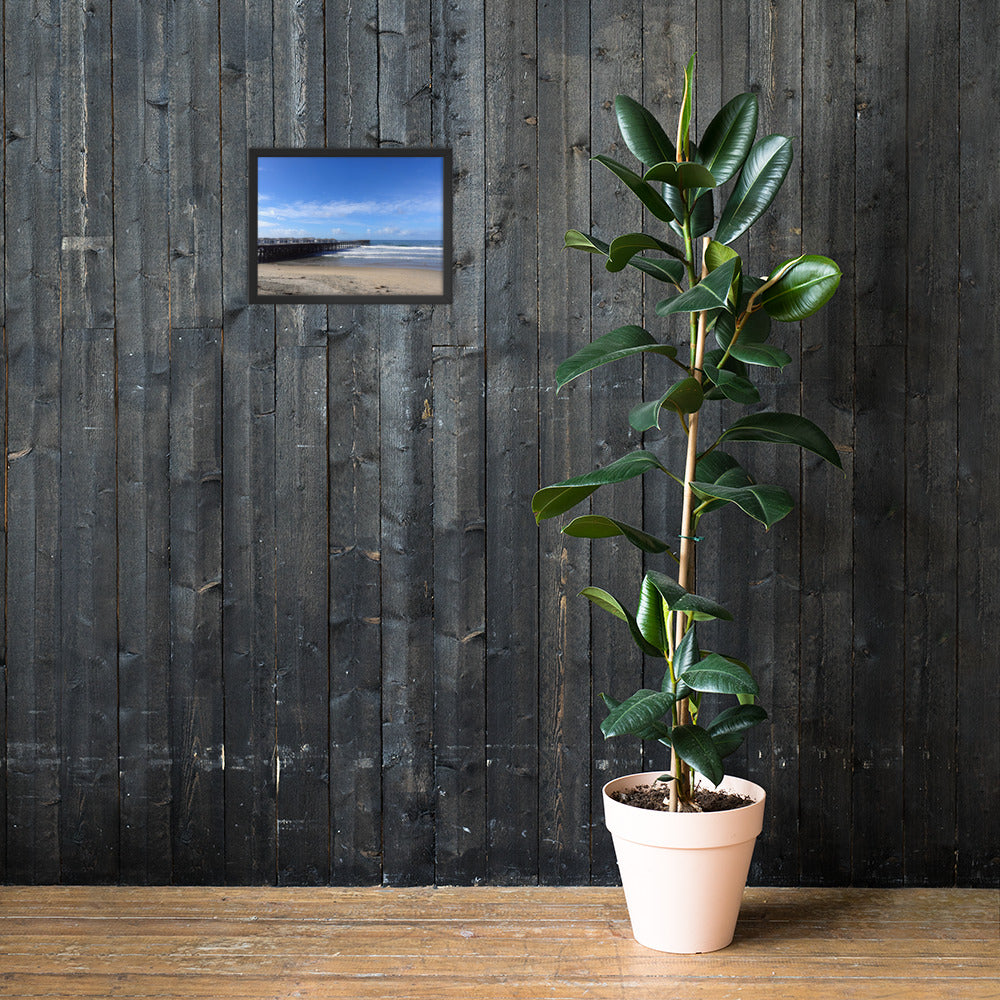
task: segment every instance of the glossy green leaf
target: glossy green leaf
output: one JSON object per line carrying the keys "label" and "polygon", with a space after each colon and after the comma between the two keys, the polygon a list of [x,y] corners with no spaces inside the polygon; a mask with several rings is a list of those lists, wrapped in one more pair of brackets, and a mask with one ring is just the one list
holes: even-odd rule
{"label": "glossy green leaf", "polygon": [[571,537],[600,538],[623,536],[633,545],[643,551],[654,554],[667,553],[675,556],[669,545],[662,540],[628,523],[607,517],[596,515],[585,515],[576,518],[560,530]]}
{"label": "glossy green leaf", "polygon": [[737,182],[722,213],[716,235],[717,241],[728,244],[732,242],[745,232],[768,208],[781,186],[792,162],[792,147],[790,138],[778,135],[769,135],[756,143],[747,157]]}
{"label": "glossy green leaf", "polygon": [[[762,310],[758,310],[747,317],[734,347],[734,351],[739,347],[760,345],[766,341],[771,331],[771,318]],[[724,349],[729,347],[735,334],[736,316],[731,313],[720,314],[719,319],[714,328],[715,338],[720,347]]]}
{"label": "glossy green leaf", "polygon": [[705,262],[709,271],[713,271],[723,264],[732,259],[739,256],[737,252],[731,248],[715,240],[710,240],[705,253]]}
{"label": "glossy green leaf", "polygon": [[668,314],[668,308],[671,301],[677,297],[681,292],[675,290],[663,299],[657,302],[654,308],[655,313],[659,316],[664,316]]}
{"label": "glossy green leaf", "polygon": [[746,669],[718,654],[712,653],[687,670],[684,676],[685,683],[695,690],[707,693],[734,694],[759,694],[759,688],[757,683]]}
{"label": "glossy green leaf", "polygon": [[758,104],[755,94],[745,93],[733,98],[718,112],[706,129],[700,143],[700,159],[712,173],[720,185],[733,177],[743,164],[751,148],[757,130]]}
{"label": "glossy green leaf", "polygon": [[543,488],[535,493],[532,502],[532,510],[535,514],[537,522],[563,513],[585,499],[601,486],[621,482],[640,475],[654,468],[666,471],[659,461],[649,452],[640,450],[625,455],[603,468]]}
{"label": "glossy green leaf", "polygon": [[684,88],[680,113],[679,112],[677,139],[677,160],[684,160],[691,159],[689,144],[689,132],[694,100],[693,79],[695,58],[692,54],[685,69],[684,82]]}
{"label": "glossy green leaf", "polygon": [[717,182],[711,171],[701,164],[687,161],[680,162],[662,162],[654,165],[643,174],[642,179],[646,181],[657,181],[681,189],[712,188],[716,186]]}
{"label": "glossy green leaf", "polygon": [[818,311],[835,293],[841,278],[841,271],[834,261],[826,257],[817,255],[805,255],[775,283],[761,292],[760,299],[767,313],[777,320],[791,322],[803,319]]}
{"label": "glossy green leaf", "polygon": [[612,709],[601,724],[601,729],[606,738],[622,735],[641,735],[671,709],[674,701],[673,696],[667,693],[645,689],[641,689]]}
{"label": "glossy green leaf", "polygon": [[838,468],[843,468],[835,446],[822,430],[808,419],[797,414],[768,412],[761,412],[741,418],[724,431],[719,439],[793,444],[815,453]]}
{"label": "glossy green leaf", "polygon": [[733,733],[738,733],[759,724],[767,719],[767,713],[762,707],[755,705],[737,705],[725,710],[715,717],[707,728],[709,733],[714,737],[727,735]]}
{"label": "glossy green leaf", "polygon": [[606,266],[609,271],[620,271],[629,263],[636,254],[646,250],[659,250],[681,260],[685,259],[683,253],[670,245],[654,237],[639,233],[630,233],[615,238],[609,246],[609,254]]}
{"label": "glossy green leaf", "polygon": [[714,199],[712,190],[705,190],[702,194],[698,195],[691,213],[691,235],[693,239],[699,238],[712,230],[715,224]]}
{"label": "glossy green leaf", "polygon": [[[654,721],[642,729],[637,729],[631,733],[641,739],[657,739],[669,745],[669,738],[670,727],[661,721]],[[601,697],[610,712],[617,710],[622,703],[603,693]]]}
{"label": "glossy green leaf", "polygon": [[[688,669],[701,660],[702,655],[697,642],[696,626],[692,625],[685,633],[681,641],[676,648],[673,660],[673,670],[678,683],[675,693],[678,699],[689,697],[691,690],[683,680],[683,676]],[[666,678],[669,679],[669,671]]]}
{"label": "glossy green leaf", "polygon": [[557,385],[559,389],[577,377],[603,365],[642,353],[653,353],[672,358],[678,354],[675,346],[659,344],[644,328],[633,325],[629,325],[615,329],[586,345],[558,366],[556,373]]}
{"label": "glossy green leaf", "polygon": [[685,266],[680,260],[672,259],[652,259],[636,255],[630,258],[629,264],[633,267],[654,278],[659,281],[676,285],[680,285],[685,273]]}
{"label": "glossy green leaf", "polygon": [[644,578],[641,585],[639,603],[636,614],[636,618],[640,632],[648,643],[665,653],[669,648],[667,627],[663,602],[658,592],[648,579]]}
{"label": "glossy green leaf", "polygon": [[[696,461],[696,478],[698,482],[715,483],[722,483],[726,485],[748,485],[752,481],[736,459],[723,451],[716,449]],[[734,479],[734,474],[740,478]]]}
{"label": "glossy green leaf", "polygon": [[[718,449],[698,460],[696,467],[696,481],[706,483],[718,484],[735,488],[752,484],[752,479],[734,458]],[[714,500],[702,506],[702,515],[719,508],[727,506],[727,500]]]}
{"label": "glossy green leaf", "polygon": [[742,336],[732,348],[731,356],[747,364],[768,367],[782,368],[791,363],[792,359],[784,350],[769,344],[756,344],[742,343]]}
{"label": "glossy green leaf", "polygon": [[664,315],[673,313],[698,312],[705,310],[726,308],[730,289],[733,283],[739,261],[737,257],[722,264],[710,273],[697,284],[672,300],[664,311]]}
{"label": "glossy green leaf", "polygon": [[589,236],[577,230],[568,230],[565,235],[564,240],[564,248],[572,248],[581,249],[590,253],[607,255],[609,251],[609,245],[595,237]]}
{"label": "glossy green leaf", "polygon": [[793,509],[793,500],[787,492],[779,486],[755,485],[739,487],[731,487],[723,485],[692,482],[691,489],[702,499],[719,499],[736,505],[751,517],[763,523],[767,529],[787,515]]}
{"label": "glossy green leaf", "polygon": [[639,176],[625,166],[610,158],[602,155],[598,155],[591,158],[613,171],[640,200],[654,216],[664,222],[669,222],[673,220],[674,216],[671,210],[659,193]]}
{"label": "glossy green leaf", "polygon": [[641,163],[648,165],[676,159],[674,145],[654,115],[633,99],[624,95],[618,95],[615,100],[615,107],[619,128],[626,145],[633,154]]}
{"label": "glossy green leaf", "polygon": [[713,734],[711,738],[720,758],[724,758],[730,755],[740,748],[744,740],[745,732],[739,732],[717,735]]}
{"label": "glossy green leaf", "polygon": [[721,759],[710,734],[699,726],[690,724],[673,727],[670,735],[671,743],[678,756],[716,786],[724,779],[724,771]]}
{"label": "glossy green leaf", "polygon": [[651,645],[644,637],[639,628],[635,617],[608,592],[596,587],[586,587],[579,594],[614,616],[627,623],[633,640],[643,653],[659,658],[663,656],[663,650]]}
{"label": "glossy green leaf", "polygon": [[749,405],[760,401],[760,394],[756,387],[746,378],[729,371],[719,369],[713,365],[707,363],[702,366],[706,375],[725,397],[737,402]]}
{"label": "glossy green leaf", "polygon": [[[748,380],[748,372],[746,366],[740,361],[730,356],[726,360],[721,370],[728,372]],[[710,367],[719,368],[724,352],[720,349],[714,348],[706,351],[703,360],[703,371]],[[704,386],[706,399],[719,399],[726,397],[709,379]],[[716,313],[717,319],[722,320],[731,315],[726,312],[720,311]]]}
{"label": "glossy green leaf", "polygon": [[711,600],[691,593],[670,578],[656,571],[649,571],[644,579],[648,579],[661,595],[670,610],[687,612],[692,614],[695,620],[709,620],[713,619],[732,620],[732,616],[724,607]]}
{"label": "glossy green leaf", "polygon": [[632,427],[640,432],[659,427],[659,415],[662,407],[668,407],[681,414],[695,413],[701,406],[704,396],[701,384],[694,377],[689,377],[672,384],[659,399],[637,405],[629,414],[629,422]]}

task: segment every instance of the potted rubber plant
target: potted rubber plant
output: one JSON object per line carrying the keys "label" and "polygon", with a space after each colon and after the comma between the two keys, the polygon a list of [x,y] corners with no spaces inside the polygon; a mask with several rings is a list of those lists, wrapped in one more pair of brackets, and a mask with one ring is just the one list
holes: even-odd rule
{"label": "potted rubber plant", "polygon": [[[631,273],[662,284],[663,296],[654,309],[665,329],[658,337],[638,325],[620,326],[584,346],[556,369],[557,390],[596,368],[642,354],[661,357],[665,377],[654,398],[634,404],[627,416],[632,428],[644,436],[663,428],[686,436],[684,469],[667,469],[654,447],[644,444],[603,467],[539,489],[531,504],[538,523],[570,511],[604,486],[646,475],[658,477],[667,503],[676,505],[678,541],[660,539],[638,526],[592,512],[575,517],[561,529],[568,535],[591,539],[622,537],[642,551],[648,568],[630,600],[592,585],[581,594],[624,623],[627,634],[663,673],[658,687],[602,694],[608,711],[601,728],[606,738],[626,736],[661,744],[669,754],[668,770],[618,777],[604,788],[606,821],[614,841],[635,938],[658,951],[691,952],[718,950],[732,940],[755,840],[762,828],[765,793],[758,785],[725,774],[724,759],[739,747],[748,730],[767,719],[751,666],[723,652],[701,648],[699,623],[733,617],[695,585],[696,549],[720,508],[735,507],[768,529],[792,510],[793,500],[783,486],[758,482],[748,459],[730,453],[731,442],[752,442],[805,448],[840,469],[838,452],[823,430],[801,415],[761,409],[753,372],[788,365],[791,356],[771,340],[773,322],[797,323],[819,310],[835,293],[842,273],[829,257],[807,254],[779,262],[764,276],[752,276],[732,245],[766,212],[782,185],[792,161],[792,139],[777,134],[757,138],[758,102],[752,93],[736,95],[712,118],[697,145],[691,136],[694,56],[687,66],[679,118],[673,139],[652,113],[630,98],[620,95],[614,104],[623,141],[640,165],[638,170],[602,155],[593,158],[638,198],[657,227],[657,234],[625,233],[608,242],[574,229],[567,232],[564,245],[603,257],[608,271]],[[722,431],[700,440],[699,415],[707,406],[722,406]],[[732,696],[733,703],[707,718],[720,696]]]}

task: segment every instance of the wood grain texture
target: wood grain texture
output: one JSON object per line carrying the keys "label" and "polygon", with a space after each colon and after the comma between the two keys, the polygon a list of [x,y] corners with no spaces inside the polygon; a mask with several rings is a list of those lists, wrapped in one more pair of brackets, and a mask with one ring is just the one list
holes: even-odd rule
{"label": "wood grain texture", "polygon": [[[769,722],[748,735],[745,775],[778,792],[777,800],[772,799],[769,820],[752,862],[754,882],[767,870],[768,880],[784,884],[797,882],[799,861],[798,808],[796,797],[779,790],[799,787],[799,672],[801,664],[799,610],[800,572],[800,519],[793,514],[765,533],[759,524],[743,517],[742,546],[728,551],[734,562],[746,565],[749,571],[736,585],[745,591],[746,599],[730,609],[738,622],[769,622],[766,634],[755,634],[746,658],[761,686],[761,702],[768,707]],[[759,135],[777,133],[792,138],[793,148],[800,147],[802,132],[801,7],[795,3],[779,2],[751,9],[748,71],[752,90],[757,90],[760,104]],[[771,208],[749,234],[748,248],[751,273],[767,274],[774,265],[802,253],[801,169],[794,164]],[[797,413],[801,405],[801,332],[796,324],[777,324],[773,337],[794,359],[784,370],[768,369],[755,377],[767,409]],[[800,503],[802,459],[798,449],[756,444],[733,449],[757,481],[780,484]],[[822,477],[830,474],[810,462],[808,466]]]}
{"label": "wood grain texture", "polygon": [[530,498],[538,487],[537,226],[537,107],[535,7],[531,2],[497,3],[485,3],[486,43],[485,54],[486,272],[485,297],[486,379],[486,567],[505,565],[512,570],[499,576],[487,572],[486,658],[487,878],[498,881],[535,882],[538,868],[538,672],[538,546],[530,512]]}
{"label": "wood grain texture", "polygon": [[170,325],[176,329],[215,328],[222,324],[221,168],[220,109],[219,0],[189,0],[169,7],[170,88],[158,98],[166,106],[169,128],[170,225],[169,230],[171,292],[170,303]]}
{"label": "wood grain texture", "polygon": [[169,219],[169,134],[166,101],[169,85],[169,48],[167,16],[161,4],[145,1],[116,12],[114,54],[114,148],[137,150],[141,155],[129,158],[119,156],[114,177],[114,253],[117,389],[117,428],[118,690],[119,780],[121,815],[119,879],[128,882],[169,882],[172,876],[171,823],[171,761],[168,701],[170,633],[169,527],[169,352],[169,248],[163,234]]}
{"label": "wood grain texture", "polygon": [[113,333],[108,330],[63,330],[62,351],[73,362],[65,366],[61,384],[59,573],[61,589],[59,716],[64,757],[60,769],[60,809],[61,878],[73,882],[116,882],[119,869],[118,709],[116,619],[115,448],[115,366]]}
{"label": "wood grain texture", "polygon": [[453,296],[446,325],[436,328],[433,355],[434,698],[435,790],[435,880],[440,884],[466,884],[486,878],[487,813],[486,792],[486,554],[485,381],[484,306],[485,296],[484,235],[479,223],[485,212],[484,119],[471,111],[484,102],[484,7],[479,2],[448,2],[434,4],[431,31],[434,98],[431,109],[435,140],[452,148],[453,237],[454,241]]}
{"label": "wood grain texture", "polygon": [[1000,27],[981,3],[962,5],[960,29],[960,187],[962,198],[959,239],[960,271],[958,366],[958,557],[957,756],[957,879],[968,884],[995,885],[1000,881],[1000,846],[997,842],[995,812],[983,790],[996,786],[998,771],[994,736],[1000,729],[1000,689],[994,672],[982,669],[1000,640],[1000,592],[994,582],[1000,577],[1000,541],[995,513],[1000,505],[1000,465],[993,460],[992,428],[1000,417],[993,386],[979,374],[995,366],[1000,348],[993,333],[1000,319],[993,283],[1000,261],[995,240],[979,241],[977,234],[991,231],[1000,221],[1000,204],[994,194],[992,179],[978,168],[979,158],[1000,155],[1000,135],[989,118],[989,106],[1000,97],[1000,82],[989,68],[987,55],[1000,41]]}
{"label": "wood grain texture", "polygon": [[[547,485],[590,470],[590,394],[586,383],[556,394],[555,367],[590,340],[589,293],[590,255],[559,250],[571,217],[589,202],[590,168],[586,155],[590,129],[588,103],[581,99],[591,84],[581,57],[589,48],[591,24],[559,3],[538,4],[538,151],[540,183],[561,193],[559,197],[538,199],[539,371],[540,481]],[[539,643],[539,878],[542,883],[588,882],[590,875],[590,805],[589,782],[591,688],[586,667],[590,653],[590,605],[578,593],[590,583],[589,543],[560,534],[558,522],[549,519],[539,530],[539,618],[545,639]]]}
{"label": "wood grain texture", "polygon": [[60,751],[59,702],[62,673],[58,563],[59,534],[61,333],[59,311],[60,263],[60,159],[59,4],[52,2],[32,8],[22,5],[5,14],[5,51],[22,53],[16,65],[7,65],[5,76],[5,337],[7,378],[6,579],[17,583],[7,591],[7,689],[6,693],[7,817],[7,878],[12,881],[55,882],[60,878]]}
{"label": "wood grain texture", "polygon": [[801,501],[801,665],[799,694],[800,784],[799,818],[801,878],[810,883],[848,881],[851,868],[851,717],[842,708],[842,692],[850,689],[853,654],[850,626],[854,614],[851,573],[854,557],[851,525],[854,441],[854,338],[843,334],[852,327],[854,307],[853,264],[856,236],[854,215],[841,206],[854,203],[856,178],[852,166],[841,154],[845,136],[854,130],[854,5],[838,4],[821,10],[811,5],[804,6],[803,43],[809,71],[802,76],[802,246],[810,254],[818,247],[840,265],[844,276],[834,298],[823,311],[803,324],[801,362],[803,384],[802,413],[827,431],[843,463],[845,476],[811,460],[804,461]]}
{"label": "wood grain texture", "polygon": [[[329,467],[330,800],[331,878],[338,884],[375,884],[382,878],[381,529],[380,508],[379,313],[369,308],[345,306],[329,307],[328,371]],[[328,141],[331,146],[376,146],[378,139],[378,78],[359,69],[378,63],[378,36],[371,28],[378,18],[375,0],[360,5],[350,1],[326,5],[326,36],[337,39],[346,57],[326,60],[326,98]]]}
{"label": "wood grain texture", "polygon": [[[605,713],[600,697],[603,692],[620,700],[644,684],[643,656],[621,630],[622,623],[595,607],[591,611],[591,754],[592,878],[600,884],[618,880],[609,835],[603,825],[602,786],[615,775],[642,770],[641,746],[629,739],[606,740],[599,728]],[[627,0],[601,8],[607,12],[592,19],[590,50],[590,156],[602,154],[632,163],[618,131],[613,101],[618,93],[638,94],[642,87],[642,5]],[[574,473],[579,474],[610,463],[636,447],[639,440],[627,423],[627,412],[643,395],[642,363],[630,360],[595,371],[590,378],[590,455]],[[602,165],[588,162],[590,186],[590,219],[581,218],[583,204],[574,206],[565,227],[586,230],[609,242],[616,234],[640,230],[642,211]],[[633,273],[607,273],[602,260],[591,258],[590,311],[590,339],[597,338],[622,325],[638,322],[642,314],[640,287]],[[642,567],[641,554],[620,537],[591,544],[590,583],[608,591],[630,607],[636,607]],[[643,522],[644,487],[634,482],[601,492],[591,500],[592,511],[635,524]],[[588,391],[585,376],[564,390],[568,399]],[[661,521],[654,513],[659,505],[651,504],[649,529],[655,533]],[[577,512],[589,513],[585,504]]]}
{"label": "wood grain texture", "polygon": [[170,498],[169,533],[170,557],[170,659],[169,692],[170,744],[177,749],[172,764],[171,839],[174,882],[195,883],[224,879],[224,725],[221,624],[222,515],[221,474],[221,335],[219,329],[171,330],[170,399]]}
{"label": "wood grain texture", "polygon": [[[327,310],[321,305],[295,305],[276,309],[275,435],[276,565],[276,795],[278,884],[323,884],[330,879],[330,735],[329,588]],[[274,142],[279,147],[323,146],[325,142],[324,66],[327,52],[322,7],[298,3],[275,5],[271,56],[274,69]]]}
{"label": "wood grain texture", "polygon": [[853,817],[852,880],[865,884],[897,884],[902,878],[903,832],[903,789],[905,521],[907,517],[905,485],[906,423],[906,383],[900,360],[907,339],[908,221],[886,193],[906,191],[905,11],[894,3],[883,8],[859,7],[856,22],[855,226],[857,234],[855,264],[855,430],[854,495],[865,499],[854,507],[854,623],[852,812]]}
{"label": "wood grain texture", "polygon": [[[642,570],[665,565],[611,540],[590,544],[558,533],[568,517],[534,526],[528,504],[537,485],[603,465],[638,446],[626,412],[668,379],[662,358],[621,362],[554,393],[554,367],[583,344],[629,322],[683,345],[685,325],[656,317],[657,283],[561,247],[568,227],[608,236],[655,225],[592,154],[633,161],[618,135],[614,96],[637,97],[673,130],[686,60],[697,51],[698,136],[721,103],[751,88],[761,101],[760,131],[793,135],[795,166],[773,210],[738,247],[755,274],[802,249],[830,254],[845,271],[838,294],[823,313],[773,334],[796,360],[781,376],[755,371],[767,406],[805,414],[831,433],[848,474],[776,445],[733,446],[759,478],[789,487],[802,504],[769,534],[730,509],[703,525],[698,588],[733,610],[738,624],[704,631],[702,643],[743,654],[762,679],[769,720],[728,763],[768,786],[769,814],[752,882],[997,886],[1000,873],[991,791],[1000,780],[1000,694],[995,675],[1000,487],[994,456],[996,185],[987,165],[998,151],[995,12],[982,0],[947,8],[921,0],[601,2],[187,0],[183,3],[38,0],[4,5],[2,274],[4,427],[0,745],[0,878],[12,881],[303,883],[610,882],[618,879],[599,790],[611,775],[665,763],[658,747],[602,738],[600,696],[660,682],[613,618],[574,595],[590,582],[634,605]],[[247,147],[442,147],[452,152],[454,302],[438,305],[247,306]],[[592,508],[676,536],[674,484],[650,479],[599,491]],[[737,407],[712,405],[701,417],[706,443]],[[646,442],[674,469],[680,434]]]}
{"label": "wood grain texture", "polygon": [[[223,539],[223,675],[225,691],[225,858],[227,882],[271,885],[276,879],[276,526],[276,505],[261,501],[275,492],[275,414],[276,410],[275,309],[247,304],[245,256],[248,236],[247,198],[236,185],[222,188],[224,342],[222,359]],[[224,1],[220,6],[222,175],[237,176],[246,169],[246,148],[270,145],[274,132],[271,4]]]}
{"label": "wood grain texture", "polygon": [[[383,881],[392,884],[422,884],[434,879],[434,824],[433,676],[433,476],[432,349],[445,312],[435,306],[381,306],[380,311],[380,390],[382,621],[382,669]],[[383,147],[431,146],[431,50],[427,4],[411,0],[389,6],[379,5],[379,61],[385,68],[378,78],[379,141]]]}
{"label": "wood grain texture", "polygon": [[0,941],[6,958],[0,996],[107,996],[246,997],[292,993],[309,997],[534,997],[544,993],[569,1000],[586,997],[616,998],[636,992],[705,997],[872,999],[879,998],[991,998],[1000,969],[1000,914],[995,894],[987,891],[750,889],[746,892],[734,941],[729,948],[709,955],[673,956],[645,949],[632,939],[621,889],[558,889],[536,887],[525,889],[198,890],[0,889]]}
{"label": "wood grain texture", "polygon": [[[909,884],[950,884],[954,879],[956,806],[951,775],[956,769],[958,552],[957,521],[957,419],[959,364],[959,259],[957,253],[939,254],[942,235],[953,245],[955,220],[960,214],[960,189],[951,179],[925,170],[925,163],[957,148],[960,125],[953,111],[958,101],[958,64],[950,48],[959,31],[959,10],[920,4],[908,14],[908,59],[913,68],[908,77],[908,106],[921,109],[928,126],[909,133],[907,167],[910,212],[908,219],[908,320],[906,350],[906,464],[905,703],[903,765],[904,881]],[[918,203],[927,206],[919,212],[911,208]]]}

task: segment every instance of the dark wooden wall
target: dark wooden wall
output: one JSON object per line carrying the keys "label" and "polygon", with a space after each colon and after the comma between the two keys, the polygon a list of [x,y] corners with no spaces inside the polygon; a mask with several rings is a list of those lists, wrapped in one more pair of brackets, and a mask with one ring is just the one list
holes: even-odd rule
{"label": "dark wooden wall", "polygon": [[[751,876],[757,883],[998,884],[996,808],[1000,774],[1000,529],[997,273],[1000,19],[991,0],[800,0],[324,0],[6,0],[4,14],[3,366],[6,432],[0,863],[7,882],[342,883],[606,883],[617,875],[600,816],[600,784],[645,762],[634,745],[601,740],[596,694],[640,683],[643,665],[616,623],[574,596],[588,582],[631,596],[641,568],[633,551],[536,530],[528,505],[536,486],[613,459],[632,446],[623,414],[644,389],[639,364],[600,374],[555,397],[554,365],[585,342],[629,321],[663,330],[651,309],[657,292],[560,247],[568,226],[611,235],[642,224],[634,204],[587,156],[616,150],[613,97],[626,92],[672,120],[686,57],[697,49],[701,115],[748,87],[761,97],[762,129],[793,135],[797,161],[780,199],[747,248],[757,271],[803,247],[835,256],[845,275],[833,305],[784,340],[795,361],[765,399],[826,426],[845,459],[846,479],[780,448],[758,452],[762,470],[801,497],[799,510],[767,535],[734,516],[704,549],[700,585],[737,613],[726,642],[758,670],[772,723],[756,731],[731,768],[767,786],[771,805]],[[454,303],[448,306],[247,307],[245,150],[265,146],[450,146],[454,152]],[[599,509],[676,534],[659,495],[619,487]]]}

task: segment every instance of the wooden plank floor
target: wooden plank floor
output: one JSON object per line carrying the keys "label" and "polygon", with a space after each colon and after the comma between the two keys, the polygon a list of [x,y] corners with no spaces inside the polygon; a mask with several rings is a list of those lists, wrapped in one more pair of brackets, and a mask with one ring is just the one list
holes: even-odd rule
{"label": "wooden plank floor", "polygon": [[723,952],[700,956],[669,956],[650,951],[632,941],[621,890],[602,888],[521,888],[321,889],[0,887],[0,997],[254,998],[377,998],[439,1000],[666,998],[849,1000],[952,1000],[1000,998],[1000,893],[988,890],[747,889],[735,942]]}

